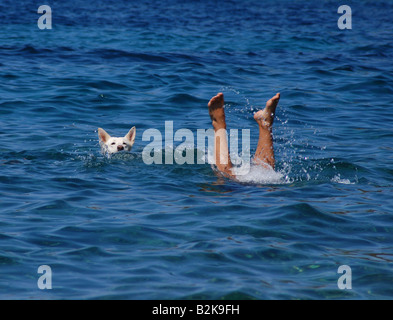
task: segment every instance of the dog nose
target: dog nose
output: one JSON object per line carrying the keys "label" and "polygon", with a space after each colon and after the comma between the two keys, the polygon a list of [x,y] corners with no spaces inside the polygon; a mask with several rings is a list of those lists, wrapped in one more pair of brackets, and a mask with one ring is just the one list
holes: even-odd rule
{"label": "dog nose", "polygon": [[118,151],[124,150],[124,147],[122,145],[118,145],[117,148]]}

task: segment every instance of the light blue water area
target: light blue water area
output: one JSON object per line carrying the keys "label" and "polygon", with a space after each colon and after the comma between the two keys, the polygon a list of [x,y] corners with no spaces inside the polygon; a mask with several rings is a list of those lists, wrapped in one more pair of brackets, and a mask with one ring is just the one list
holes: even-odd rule
{"label": "light blue water area", "polygon": [[[337,27],[339,1],[200,1],[46,1],[52,10],[52,30],[40,30],[37,26],[38,6],[35,1],[0,2],[0,299],[389,299],[393,297],[393,203],[392,198],[393,176],[393,43],[393,3],[389,1],[346,1],[352,10],[352,30],[341,30]],[[218,92],[224,92],[228,129],[250,129],[252,154],[256,148],[258,130],[252,116],[278,91],[281,95],[273,130],[276,156],[276,173],[270,173],[255,167],[238,182],[218,177],[209,164],[146,164],[141,153],[150,142],[141,138],[148,129],[158,129],[164,139],[165,121],[173,121],[174,131],[188,128],[196,136],[197,130],[212,128],[206,104]],[[106,157],[99,150],[97,128],[102,127],[114,136],[124,136],[133,125],[138,129],[132,153]],[[52,270],[52,290],[40,290],[37,285],[39,265],[49,265]],[[340,290],[337,285],[339,265],[349,265],[352,270],[352,290]],[[201,152],[196,145],[188,147],[196,154]]]}

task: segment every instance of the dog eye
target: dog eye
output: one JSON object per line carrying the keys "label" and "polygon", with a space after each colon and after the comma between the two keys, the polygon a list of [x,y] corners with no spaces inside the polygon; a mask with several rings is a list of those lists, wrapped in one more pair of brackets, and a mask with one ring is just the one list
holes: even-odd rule
{"label": "dog eye", "polygon": [[110,145],[115,145],[117,143],[114,142]]}

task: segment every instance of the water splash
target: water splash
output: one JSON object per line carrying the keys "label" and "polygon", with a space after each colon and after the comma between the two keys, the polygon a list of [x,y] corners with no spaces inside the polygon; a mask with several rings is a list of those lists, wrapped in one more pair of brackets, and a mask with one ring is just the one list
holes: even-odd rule
{"label": "water splash", "polygon": [[[332,182],[344,184],[353,184],[357,183],[357,167],[351,163],[339,160],[338,162],[333,158],[329,158],[330,154],[327,145],[322,141],[330,141],[324,137],[327,133],[304,120],[298,119],[298,115],[288,106],[280,102],[280,106],[276,114],[275,123],[273,132],[275,143],[274,147],[276,156],[276,171],[264,169],[263,167],[253,164],[247,168],[239,166],[234,169],[235,173],[239,176],[239,182],[262,184],[284,184],[308,181],[321,182]],[[231,117],[244,122],[244,114],[249,115],[247,118],[252,118],[252,114],[261,109],[261,106],[254,106],[249,98],[244,94],[238,90],[232,87],[221,87],[223,92],[228,94],[231,99],[229,103],[226,103],[226,112]],[[231,159],[238,159],[242,157],[231,153]],[[307,135],[300,134],[307,130]],[[212,160],[213,154],[208,156]]]}
{"label": "water splash", "polygon": [[237,167],[233,168],[233,172],[234,172],[238,181],[242,183],[261,184],[263,185],[268,184],[286,184],[291,183],[287,176],[283,175],[281,172],[271,169],[265,168],[259,165],[251,164],[247,171],[243,170],[242,167]]}
{"label": "water splash", "polygon": [[355,182],[351,182],[349,179],[345,179],[341,178],[341,176],[338,172],[338,174],[334,176],[331,180],[333,182],[343,184],[355,184]]}

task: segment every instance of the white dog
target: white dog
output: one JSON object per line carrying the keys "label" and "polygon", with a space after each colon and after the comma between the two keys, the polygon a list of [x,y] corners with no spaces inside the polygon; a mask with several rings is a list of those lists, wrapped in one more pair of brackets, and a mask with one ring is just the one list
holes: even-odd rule
{"label": "white dog", "polygon": [[124,137],[112,137],[104,130],[102,128],[98,128],[98,133],[101,149],[103,153],[113,154],[122,151],[130,151],[134,143],[135,138],[136,129],[134,125],[130,130]]}

